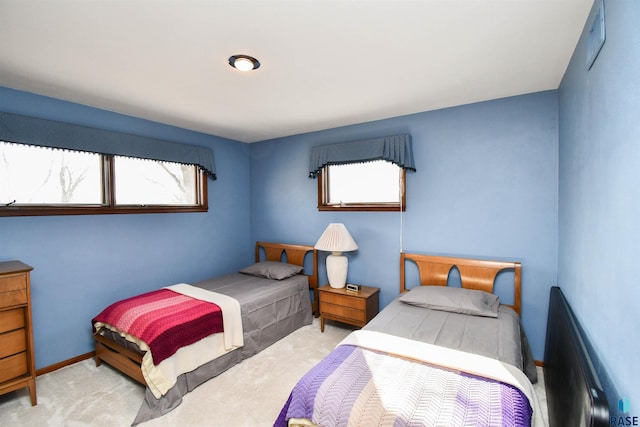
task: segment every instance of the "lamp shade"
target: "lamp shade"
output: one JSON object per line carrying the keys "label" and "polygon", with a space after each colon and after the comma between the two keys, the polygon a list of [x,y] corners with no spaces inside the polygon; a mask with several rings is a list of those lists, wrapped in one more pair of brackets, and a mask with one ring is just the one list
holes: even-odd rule
{"label": "lamp shade", "polygon": [[324,251],[335,252],[343,252],[357,250],[358,246],[346,228],[343,223],[330,223],[318,240],[315,245],[315,249]]}

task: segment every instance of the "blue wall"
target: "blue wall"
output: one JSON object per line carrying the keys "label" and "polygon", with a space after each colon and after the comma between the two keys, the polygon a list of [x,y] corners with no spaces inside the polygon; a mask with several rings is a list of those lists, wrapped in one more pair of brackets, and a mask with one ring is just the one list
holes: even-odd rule
{"label": "blue wall", "polygon": [[209,213],[25,217],[0,217],[0,260],[18,259],[34,267],[31,278],[36,366],[42,368],[93,350],[90,321],[105,305],[118,299],[174,283],[195,281],[235,270],[253,260],[249,229],[249,158],[245,144],[79,105],[0,87],[0,111],[17,113],[191,144],[211,146],[214,150],[218,180],[209,182]]}
{"label": "blue wall", "polygon": [[619,393],[615,398],[626,397],[630,399],[632,415],[640,416],[640,366],[637,361],[640,349],[637,328],[640,323],[638,269],[640,262],[640,37],[638,26],[640,19],[640,3],[633,0],[606,1],[606,41],[591,71],[586,69],[586,38],[588,31],[584,31],[559,90],[560,156],[559,181],[559,264],[558,281]]}
{"label": "blue wall", "polygon": [[[313,245],[329,222],[343,222],[359,245],[359,251],[349,253],[349,281],[381,288],[381,305],[385,305],[399,293],[400,213],[366,212],[317,212],[317,181],[307,177],[310,148],[315,145],[407,132],[412,134],[417,173],[407,173],[407,209],[403,217],[402,247],[405,251],[516,260],[523,262],[523,322],[533,348],[535,358],[541,360],[543,355],[549,287],[557,282],[557,200],[558,144],[557,95],[555,90],[368,123],[251,144],[251,240],[284,239]],[[321,257],[321,281],[326,280],[324,253]]]}

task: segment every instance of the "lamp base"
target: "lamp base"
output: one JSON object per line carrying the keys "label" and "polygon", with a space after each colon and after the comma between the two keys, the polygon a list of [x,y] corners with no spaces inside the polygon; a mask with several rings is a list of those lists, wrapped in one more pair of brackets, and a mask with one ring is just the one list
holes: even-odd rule
{"label": "lamp base", "polygon": [[335,252],[327,256],[326,261],[327,274],[330,286],[333,288],[345,288],[348,268],[348,259],[339,252]]}

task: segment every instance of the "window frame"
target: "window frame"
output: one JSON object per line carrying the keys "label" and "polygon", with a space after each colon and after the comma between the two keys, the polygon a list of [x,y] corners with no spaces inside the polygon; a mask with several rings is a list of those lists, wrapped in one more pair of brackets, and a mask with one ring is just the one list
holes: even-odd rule
{"label": "window frame", "polygon": [[373,211],[384,212],[391,211],[395,212],[402,211],[406,211],[406,169],[400,167],[400,188],[401,194],[400,203],[354,203],[332,204],[328,204],[329,196],[329,179],[328,167],[331,165],[325,165],[319,172],[317,178],[317,203],[318,211]]}
{"label": "window frame", "polygon": [[102,204],[42,205],[0,205],[0,217],[21,216],[41,216],[74,215],[126,214],[175,213],[208,212],[208,181],[206,172],[195,165],[196,169],[196,205],[115,205],[115,189],[114,184],[115,180],[114,155],[100,154],[102,171],[102,190],[104,199]]}

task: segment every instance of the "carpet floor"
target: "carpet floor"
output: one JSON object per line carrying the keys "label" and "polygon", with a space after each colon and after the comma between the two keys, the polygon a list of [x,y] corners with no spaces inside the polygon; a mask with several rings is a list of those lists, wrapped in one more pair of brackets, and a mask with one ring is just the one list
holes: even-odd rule
{"label": "carpet floor", "polygon": [[[141,427],[170,426],[199,426],[251,427],[272,426],[294,385],[309,369],[328,354],[352,329],[333,322],[327,322],[324,333],[320,332],[318,318],[313,323],[298,330],[254,356],[244,361],[185,396],[181,405],[173,411],[160,418],[141,424]],[[38,404],[32,408],[27,388],[0,396],[0,425],[38,427],[43,426],[70,427],[93,426],[110,427],[129,426],[137,413],[144,395],[143,387],[105,364],[97,368],[92,358],[38,377],[36,381]],[[545,413],[546,403],[542,370],[538,367],[540,380],[534,387]]]}

